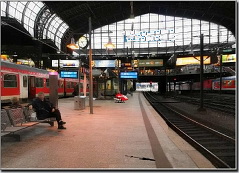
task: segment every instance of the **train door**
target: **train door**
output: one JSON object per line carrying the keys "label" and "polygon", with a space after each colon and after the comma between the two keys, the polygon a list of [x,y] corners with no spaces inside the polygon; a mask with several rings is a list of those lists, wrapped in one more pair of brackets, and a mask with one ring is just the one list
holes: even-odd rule
{"label": "train door", "polygon": [[36,89],[35,80],[36,82],[35,76],[29,76],[28,81],[28,85],[29,83],[28,88],[28,93],[29,99],[31,99],[35,98],[36,94]]}
{"label": "train door", "polygon": [[20,89],[20,98],[23,99],[27,99],[28,97],[28,79],[27,75],[21,74],[19,75],[20,85],[19,83]]}

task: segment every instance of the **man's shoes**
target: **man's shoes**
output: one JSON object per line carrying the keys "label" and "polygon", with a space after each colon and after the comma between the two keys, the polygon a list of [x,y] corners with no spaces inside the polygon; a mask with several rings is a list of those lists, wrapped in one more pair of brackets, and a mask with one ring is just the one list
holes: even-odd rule
{"label": "man's shoes", "polygon": [[59,124],[60,125],[66,124],[66,122],[62,121],[60,121]]}
{"label": "man's shoes", "polygon": [[57,127],[59,128],[57,129],[65,129],[67,128],[62,125]]}

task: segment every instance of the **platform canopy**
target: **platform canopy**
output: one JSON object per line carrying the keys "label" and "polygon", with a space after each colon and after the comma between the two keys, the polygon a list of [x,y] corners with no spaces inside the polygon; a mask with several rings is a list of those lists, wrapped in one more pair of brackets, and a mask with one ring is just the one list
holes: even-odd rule
{"label": "platform canopy", "polygon": [[[73,36],[76,40],[82,35],[88,33],[88,18],[92,17],[92,30],[98,30],[103,27],[109,31],[113,28],[112,42],[116,41],[116,35],[117,29],[111,26],[119,24],[117,27],[121,26],[127,27],[128,18],[133,15],[137,21],[133,27],[143,29],[149,25],[148,29],[161,29],[160,26],[166,29],[170,26],[174,26],[183,28],[179,32],[182,36],[178,37],[181,43],[176,45],[179,51],[186,51],[190,44],[195,44],[195,49],[197,49],[198,41],[192,42],[192,36],[199,31],[198,26],[206,27],[206,30],[218,30],[214,33],[212,40],[208,40],[208,44],[218,44],[222,42],[229,43],[235,41],[235,11],[236,1],[134,1],[133,6],[131,1],[45,1],[23,2],[1,1],[1,15],[2,19],[9,18],[13,18],[23,25],[28,34],[35,38],[43,40],[48,39],[52,40],[57,48],[65,52],[67,51],[66,46]],[[161,52],[166,53],[171,52],[175,45],[171,44],[155,46],[145,43],[143,46],[134,46],[132,47],[143,51],[137,53]],[[118,55],[122,54],[125,55],[132,46],[122,46],[125,43],[120,43],[121,45],[114,43],[116,47],[114,54]],[[93,54],[105,55],[105,50],[103,46],[97,47],[96,45]],[[106,40],[112,35],[104,34],[106,35],[97,35],[105,41],[100,44],[106,44]],[[187,31],[191,33],[190,39],[186,40],[184,36]],[[153,21],[155,26],[157,21],[158,28],[153,28]],[[158,48],[150,51],[150,47]],[[195,28],[184,27],[190,25]],[[214,36],[218,38],[215,42]],[[121,30],[126,28],[121,28]],[[207,33],[204,34],[213,34]]]}

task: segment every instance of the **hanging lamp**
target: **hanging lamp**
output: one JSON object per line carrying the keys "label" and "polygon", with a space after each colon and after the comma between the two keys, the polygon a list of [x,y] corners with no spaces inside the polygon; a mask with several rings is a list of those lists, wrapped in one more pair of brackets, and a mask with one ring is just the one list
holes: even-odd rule
{"label": "hanging lamp", "polygon": [[71,43],[66,46],[69,48],[75,50],[75,49],[79,49],[79,46],[75,44],[75,42],[74,38],[71,38]]}
{"label": "hanging lamp", "polygon": [[108,43],[103,46],[105,46],[107,50],[113,50],[115,47],[116,46],[112,43],[111,38],[110,36],[109,39]]}

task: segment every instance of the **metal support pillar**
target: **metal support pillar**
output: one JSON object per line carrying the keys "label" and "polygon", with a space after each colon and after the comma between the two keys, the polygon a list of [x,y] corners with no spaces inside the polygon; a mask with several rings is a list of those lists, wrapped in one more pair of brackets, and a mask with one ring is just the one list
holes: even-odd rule
{"label": "metal support pillar", "polygon": [[87,85],[86,81],[87,83],[86,77],[86,73],[84,73],[84,77],[83,88],[84,96],[86,96],[86,91]]}
{"label": "metal support pillar", "polygon": [[204,106],[203,108],[204,103],[203,100],[204,102],[203,92],[204,88],[203,87],[204,82],[203,81],[203,75],[204,71],[203,67],[204,67],[203,50],[203,36],[204,38],[203,34],[200,34],[200,108],[199,106],[198,111],[205,111]]}
{"label": "metal support pillar", "polygon": [[78,69],[79,76],[78,74],[79,85],[78,90],[79,88],[79,96],[81,96],[81,59],[79,59],[79,71]]}
{"label": "metal support pillar", "polygon": [[91,17],[89,17],[89,102],[90,110],[90,114],[93,114],[93,83],[92,68],[92,55],[91,40],[91,29],[92,31],[91,26],[92,28],[91,23]]}
{"label": "metal support pillar", "polygon": [[219,93],[221,96],[222,90],[222,55],[220,55],[220,88]]}

